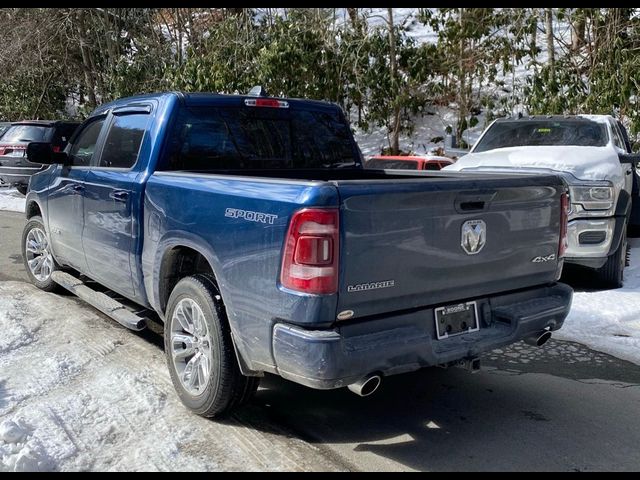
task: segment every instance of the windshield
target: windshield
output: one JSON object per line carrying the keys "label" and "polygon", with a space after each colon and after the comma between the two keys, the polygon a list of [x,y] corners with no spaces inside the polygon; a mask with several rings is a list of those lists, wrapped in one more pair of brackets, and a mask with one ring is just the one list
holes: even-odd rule
{"label": "windshield", "polygon": [[32,125],[12,125],[2,136],[1,140],[8,143],[27,142],[46,142],[52,129],[51,127]]}
{"label": "windshield", "polygon": [[409,169],[416,170],[419,162],[405,160],[387,159],[378,159],[374,158],[369,160],[366,164],[366,168],[375,169]]}
{"label": "windshield", "polygon": [[524,120],[509,122],[495,122],[481,139],[474,149],[474,153],[500,148],[523,146],[606,146],[608,139],[606,125],[587,120],[568,120],[542,120],[538,121]]}
{"label": "windshield", "polygon": [[279,108],[249,107],[194,107],[182,109],[169,137],[163,169],[172,170],[219,170],[232,169],[329,168],[355,166],[358,159],[349,128],[336,110],[299,110]]}

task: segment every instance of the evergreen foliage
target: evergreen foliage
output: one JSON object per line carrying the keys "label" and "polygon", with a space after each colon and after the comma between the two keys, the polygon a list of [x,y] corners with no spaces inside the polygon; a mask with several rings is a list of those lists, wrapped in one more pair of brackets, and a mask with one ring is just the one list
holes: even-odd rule
{"label": "evergreen foliage", "polygon": [[[393,9],[324,8],[256,9],[232,8],[7,8],[0,10],[0,29],[3,47],[0,53],[0,119],[83,117],[99,104],[123,96],[162,90],[209,91],[242,94],[258,83],[272,95],[321,99],[339,103],[361,129],[384,128],[388,133],[389,152],[398,153],[400,133],[411,133],[416,118],[438,106],[452,106],[459,114],[452,131],[458,134],[479,124],[478,114],[482,112],[486,122],[522,106],[531,114],[610,113],[623,119],[635,140],[640,136],[638,88],[640,81],[640,19],[637,8],[452,8],[420,9],[416,16],[404,19]],[[425,26],[434,32],[434,42],[420,43],[411,35],[416,26]]]}

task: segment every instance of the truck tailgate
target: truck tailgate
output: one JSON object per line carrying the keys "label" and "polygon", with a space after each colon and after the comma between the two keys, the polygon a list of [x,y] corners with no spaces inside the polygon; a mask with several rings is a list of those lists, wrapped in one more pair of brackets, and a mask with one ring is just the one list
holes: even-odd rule
{"label": "truck tailgate", "polygon": [[438,305],[553,282],[557,278],[561,211],[561,195],[566,187],[557,176],[518,176],[471,178],[466,176],[370,181],[336,181],[341,201],[340,277],[338,312],[353,310],[354,318],[431,305]]}

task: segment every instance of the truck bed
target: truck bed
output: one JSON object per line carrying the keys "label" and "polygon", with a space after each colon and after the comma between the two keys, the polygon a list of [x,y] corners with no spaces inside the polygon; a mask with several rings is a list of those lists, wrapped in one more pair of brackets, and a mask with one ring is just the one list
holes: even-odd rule
{"label": "truck bed", "polygon": [[[446,178],[467,178],[468,175],[453,171],[415,171],[411,170],[346,168],[342,169],[337,168],[331,169],[283,169],[261,170],[219,170],[215,171],[207,170],[189,170],[173,171],[169,174],[218,176],[219,175],[247,178],[263,178],[285,180],[348,181],[371,180],[395,180],[423,178],[441,179]],[[477,179],[496,179],[495,174],[479,174]],[[512,178],[521,178],[531,176],[520,173],[510,173],[506,175]]]}
{"label": "truck bed", "polygon": [[[143,268],[146,288],[152,305],[157,301],[158,254],[174,244],[185,244],[209,252],[209,260],[218,277],[227,309],[242,330],[256,332],[242,337],[268,338],[268,333],[276,321],[326,328],[336,323],[339,312],[352,311],[351,322],[399,311],[434,306],[555,282],[559,273],[560,196],[566,187],[559,177],[548,175],[468,175],[444,172],[409,172],[335,169],[306,171],[204,172],[155,172],[146,187]],[[336,295],[309,295],[286,290],[279,282],[284,240],[293,212],[306,207],[339,207],[340,222],[339,285]],[[467,254],[461,246],[461,229],[465,222],[480,220],[486,224],[486,245],[478,253]],[[250,221],[247,216],[228,215],[229,210],[268,215],[271,221]],[[538,256],[548,261],[535,262]]]}

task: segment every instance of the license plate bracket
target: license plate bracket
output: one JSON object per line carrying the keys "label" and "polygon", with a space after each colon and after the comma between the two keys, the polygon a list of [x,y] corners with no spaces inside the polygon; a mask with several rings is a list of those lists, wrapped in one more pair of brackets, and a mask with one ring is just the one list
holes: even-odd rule
{"label": "license plate bracket", "polygon": [[457,304],[435,308],[435,316],[436,332],[438,340],[447,338],[472,332],[479,330],[479,326],[476,301]]}

